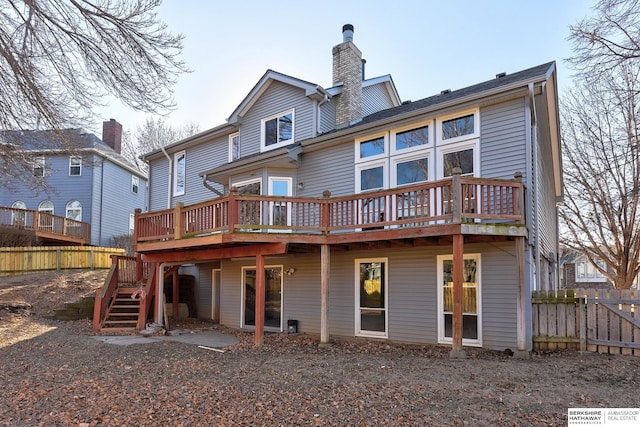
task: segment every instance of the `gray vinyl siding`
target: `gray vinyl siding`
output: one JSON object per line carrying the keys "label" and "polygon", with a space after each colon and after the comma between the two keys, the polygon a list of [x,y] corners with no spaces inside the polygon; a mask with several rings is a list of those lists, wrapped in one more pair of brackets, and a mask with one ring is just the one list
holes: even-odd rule
{"label": "gray vinyl siding", "polygon": [[320,119],[321,127],[320,129],[322,133],[335,129],[336,103],[330,100],[329,100],[320,106]]}
{"label": "gray vinyl siding", "polygon": [[[388,326],[388,340],[419,344],[438,344],[437,255],[451,255],[452,249],[446,245],[422,248],[347,252],[335,252],[331,254],[328,322],[330,335],[336,337],[353,337],[355,333],[356,299],[355,259],[387,258]],[[480,253],[481,279],[481,302],[483,347],[501,350],[507,348],[516,349],[516,318],[515,247],[513,243],[496,243],[491,245],[465,244],[465,254]],[[303,254],[265,260],[265,265],[282,265],[285,270],[292,267],[296,270],[294,275],[283,275],[283,330],[286,330],[286,322],[290,319],[298,320],[299,332],[315,334],[320,333],[320,254]],[[249,259],[240,261],[222,261],[221,324],[233,327],[240,327],[242,266],[255,266],[255,261]],[[210,318],[210,265],[201,267],[201,297],[205,299],[199,304],[199,316]]]}
{"label": "gray vinyl siding", "polygon": [[164,157],[151,161],[149,171],[150,178],[149,193],[149,211],[155,211],[167,209],[168,205],[168,191],[170,171],[169,170],[169,161]]}
{"label": "gray vinyl siding", "polygon": [[178,202],[182,202],[186,205],[197,203],[219,197],[214,193],[203,185],[200,173],[228,163],[228,135],[217,139],[193,146],[185,150],[185,195],[173,196],[172,207]]}
{"label": "gray vinyl siding", "polygon": [[362,115],[365,117],[376,112],[393,107],[393,103],[385,84],[380,83],[375,85],[367,86],[362,88]]}
{"label": "gray vinyl siding", "polygon": [[[102,164],[103,170],[95,168],[95,190],[93,194],[95,210],[92,216],[92,243],[103,246],[113,246],[112,238],[116,236],[128,235],[130,214],[133,214],[136,208],[145,209],[147,197],[146,180],[139,177],[138,194],[132,192],[132,173],[106,159]],[[102,209],[99,208],[102,203]]]}
{"label": "gray vinyl siding", "polygon": [[333,196],[355,194],[354,144],[353,142],[347,142],[321,151],[317,151],[303,154],[301,167],[298,173],[298,180],[304,183],[304,191],[298,192],[298,196],[321,197],[324,190],[329,190]]}
{"label": "gray vinyl siding", "polygon": [[241,157],[260,153],[262,119],[290,110],[294,108],[294,141],[300,141],[313,136],[313,117],[314,103],[307,97],[302,89],[274,81],[244,116],[240,130],[241,138]]}
{"label": "gray vinyl siding", "polygon": [[481,177],[511,179],[516,171],[522,172],[525,177],[527,172],[526,161],[526,122],[524,98],[482,108],[480,112],[480,122],[481,142],[480,146],[481,158]]}

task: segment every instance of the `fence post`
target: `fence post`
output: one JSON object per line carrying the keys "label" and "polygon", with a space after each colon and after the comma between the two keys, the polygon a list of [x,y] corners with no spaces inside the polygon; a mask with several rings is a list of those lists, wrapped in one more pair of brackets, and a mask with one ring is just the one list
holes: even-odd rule
{"label": "fence post", "polygon": [[56,250],[56,267],[57,271],[60,271],[61,269],[61,261],[62,263],[61,256],[61,250],[62,249],[58,248]]}
{"label": "fence post", "polygon": [[586,299],[586,297],[579,298],[580,325],[580,340],[579,349],[581,352],[585,352],[587,348],[587,308]]}

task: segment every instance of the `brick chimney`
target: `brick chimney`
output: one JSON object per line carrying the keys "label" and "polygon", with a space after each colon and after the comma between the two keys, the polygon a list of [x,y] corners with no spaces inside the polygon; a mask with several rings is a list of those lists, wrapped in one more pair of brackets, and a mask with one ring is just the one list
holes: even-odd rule
{"label": "brick chimney", "polygon": [[353,35],[354,29],[352,24],[347,24],[343,26],[343,42],[333,47],[333,85],[342,84],[341,94],[337,97],[336,110],[336,127],[344,127],[362,118],[362,92],[363,66],[362,53],[353,42]]}
{"label": "brick chimney", "polygon": [[109,121],[103,121],[103,127],[102,140],[113,149],[116,153],[121,154],[122,129],[122,125],[114,119],[110,119]]}

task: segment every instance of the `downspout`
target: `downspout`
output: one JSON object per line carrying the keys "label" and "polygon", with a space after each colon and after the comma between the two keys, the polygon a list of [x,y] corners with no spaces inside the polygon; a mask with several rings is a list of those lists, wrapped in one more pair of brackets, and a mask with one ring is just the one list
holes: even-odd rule
{"label": "downspout", "polygon": [[325,91],[324,95],[324,99],[317,104],[317,124],[316,135],[322,134],[321,129],[321,106],[328,101],[328,95]]}
{"label": "downspout", "polygon": [[162,145],[161,150],[167,159],[169,164],[168,172],[168,186],[167,205],[167,209],[170,209],[172,200],[171,201],[172,187],[172,167],[173,167],[171,158],[170,157],[163,146]]}
{"label": "downspout", "polygon": [[105,159],[103,156],[101,159],[101,181],[100,204],[100,213],[99,222],[98,241],[98,245],[102,246],[102,227],[104,208],[103,209],[104,191],[104,163]]}
{"label": "downspout", "polygon": [[202,180],[204,187],[215,193],[218,197],[222,197],[225,195],[210,185],[207,181],[207,176],[205,175],[203,175]]}
{"label": "downspout", "polygon": [[530,145],[528,148],[532,155],[533,171],[530,185],[531,191],[531,203],[532,223],[534,231],[534,240],[533,244],[534,248],[533,258],[534,264],[534,288],[540,291],[540,251],[539,220],[538,209],[539,203],[538,196],[538,158],[537,151],[538,147],[537,140],[537,115],[535,105],[534,84],[530,82],[528,86],[529,94],[531,124],[530,131],[531,133],[529,141]]}

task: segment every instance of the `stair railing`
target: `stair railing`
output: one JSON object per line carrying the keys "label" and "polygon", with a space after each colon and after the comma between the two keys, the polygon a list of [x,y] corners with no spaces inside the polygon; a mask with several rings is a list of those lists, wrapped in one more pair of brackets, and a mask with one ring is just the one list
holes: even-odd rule
{"label": "stair railing", "polygon": [[98,332],[101,328],[107,312],[112,301],[116,294],[118,288],[119,270],[118,255],[111,255],[112,265],[102,288],[96,290],[96,294],[94,308],[93,324],[92,325],[93,331]]}
{"label": "stair railing", "polygon": [[136,330],[143,330],[146,326],[146,320],[150,311],[152,302],[155,296],[155,288],[156,271],[155,264],[150,264],[148,267],[149,273],[143,288],[139,294],[140,300],[138,319]]}

